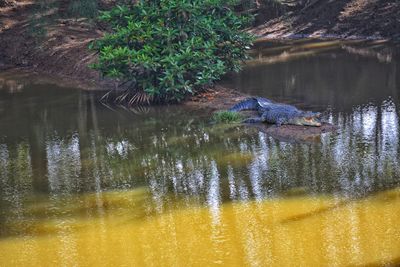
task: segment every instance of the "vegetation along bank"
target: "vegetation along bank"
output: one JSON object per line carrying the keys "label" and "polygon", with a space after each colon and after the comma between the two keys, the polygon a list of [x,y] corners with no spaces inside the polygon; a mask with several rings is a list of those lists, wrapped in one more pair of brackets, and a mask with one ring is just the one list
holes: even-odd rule
{"label": "vegetation along bank", "polygon": [[241,62],[247,59],[247,52],[253,39],[252,35],[262,39],[299,38],[308,37],[350,39],[400,39],[400,5],[399,1],[349,0],[329,1],[325,0],[289,1],[266,0],[233,2],[229,1],[142,1],[137,5],[129,1],[63,0],[22,1],[0,0],[0,68],[22,68],[46,73],[77,82],[83,88],[118,89],[117,94],[108,94],[111,100],[131,104],[142,102],[180,101],[197,92],[186,104],[204,107],[224,107],[244,98],[241,94],[214,84],[226,72],[239,70]]}

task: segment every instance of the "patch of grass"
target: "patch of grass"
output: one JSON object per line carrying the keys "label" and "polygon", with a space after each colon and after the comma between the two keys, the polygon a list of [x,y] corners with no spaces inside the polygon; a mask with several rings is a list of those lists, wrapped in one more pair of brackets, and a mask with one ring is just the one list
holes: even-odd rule
{"label": "patch of grass", "polygon": [[47,33],[46,26],[47,26],[47,22],[45,18],[43,17],[39,17],[33,16],[30,20],[28,26],[28,34],[38,40],[40,40],[44,38],[45,37]]}
{"label": "patch of grass", "polygon": [[32,8],[32,12],[30,15],[27,31],[28,34],[33,37],[39,42],[45,38],[47,34],[47,30],[48,26],[54,23],[54,21],[57,17],[57,11],[59,7],[59,1],[47,0],[39,0],[35,2]]}
{"label": "patch of grass", "polygon": [[223,110],[222,111],[218,111],[214,113],[212,118],[214,122],[219,123],[237,123],[241,122],[244,119],[243,116],[239,113],[231,111]]}
{"label": "patch of grass", "polygon": [[97,0],[82,0],[78,1],[72,1],[68,8],[68,14],[73,17],[74,17],[95,18],[98,14],[98,5]]}

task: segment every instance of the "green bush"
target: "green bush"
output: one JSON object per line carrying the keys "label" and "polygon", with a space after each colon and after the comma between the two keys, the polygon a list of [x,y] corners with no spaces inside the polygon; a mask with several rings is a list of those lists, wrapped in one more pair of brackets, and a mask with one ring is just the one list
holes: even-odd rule
{"label": "green bush", "polygon": [[210,85],[228,71],[239,71],[240,63],[247,58],[246,50],[250,47],[253,37],[242,30],[251,18],[236,15],[232,9],[233,1],[213,0],[143,0],[135,4],[118,6],[110,11],[103,12],[100,18],[111,24],[112,32],[92,44],[91,48],[99,52],[99,58],[98,63],[92,66],[105,76],[118,78],[124,82],[125,88],[119,97],[120,101],[134,102],[138,99],[149,99],[163,101],[178,101],[188,94]]}

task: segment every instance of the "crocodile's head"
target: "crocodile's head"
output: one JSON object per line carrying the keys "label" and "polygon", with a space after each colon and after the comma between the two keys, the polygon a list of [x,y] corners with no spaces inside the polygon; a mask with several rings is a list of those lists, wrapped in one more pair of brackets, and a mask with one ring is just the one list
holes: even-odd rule
{"label": "crocodile's head", "polygon": [[293,120],[293,124],[307,126],[314,126],[319,127],[322,125],[320,119],[322,114],[318,112],[317,113],[309,111],[305,111],[307,112],[303,112],[300,116],[295,117]]}

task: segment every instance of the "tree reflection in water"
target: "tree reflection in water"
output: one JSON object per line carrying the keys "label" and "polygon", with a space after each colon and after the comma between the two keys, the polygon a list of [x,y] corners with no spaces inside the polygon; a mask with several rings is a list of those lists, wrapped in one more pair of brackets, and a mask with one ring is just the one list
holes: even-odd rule
{"label": "tree reflection in water", "polygon": [[140,186],[148,186],[155,198],[162,202],[164,196],[171,194],[187,197],[196,197],[212,206],[225,201],[235,200],[262,199],[282,194],[294,188],[300,188],[309,193],[337,193],[355,197],[399,185],[399,143],[398,129],[399,121],[396,103],[390,98],[380,103],[354,107],[351,112],[330,111],[326,118],[340,127],[338,133],[323,135],[320,142],[309,144],[296,144],[281,142],[253,129],[238,126],[226,127],[209,125],[205,115],[173,106],[150,108],[149,113],[139,115],[122,110],[116,112],[106,109],[96,102],[92,94],[59,88],[29,88],[16,95],[1,91],[2,96],[9,104],[1,119],[0,168],[1,194],[4,199],[7,195],[46,194],[57,196],[76,193],[134,188]]}

